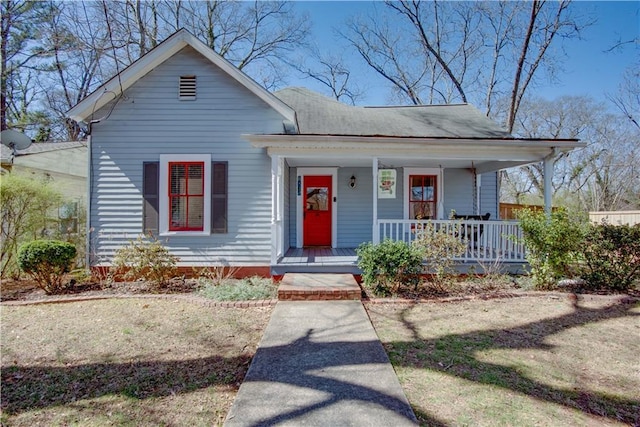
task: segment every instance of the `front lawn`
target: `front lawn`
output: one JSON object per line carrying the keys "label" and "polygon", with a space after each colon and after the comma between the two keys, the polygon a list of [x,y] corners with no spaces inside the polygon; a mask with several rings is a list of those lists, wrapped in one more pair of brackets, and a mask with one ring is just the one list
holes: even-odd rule
{"label": "front lawn", "polygon": [[2,345],[1,401],[2,411],[2,425],[21,426],[77,425],[99,426],[104,425],[220,425],[224,420],[255,351],[270,314],[271,308],[210,308],[179,300],[137,299],[112,299],[80,302],[25,306],[3,306],[1,327]]}
{"label": "front lawn", "polygon": [[422,425],[527,426],[537,425],[558,426],[640,425],[640,303],[615,297],[597,296],[579,296],[577,300],[571,297],[543,296],[444,303],[440,302],[412,304],[368,304],[367,308],[375,328],[387,351],[407,396]]}

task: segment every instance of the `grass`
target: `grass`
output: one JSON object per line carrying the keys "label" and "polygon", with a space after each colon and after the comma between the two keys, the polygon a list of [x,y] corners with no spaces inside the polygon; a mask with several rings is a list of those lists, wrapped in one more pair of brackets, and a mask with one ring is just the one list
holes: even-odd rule
{"label": "grass", "polygon": [[277,287],[270,278],[252,277],[240,280],[228,279],[222,281],[216,284],[214,280],[204,279],[199,280],[200,287],[199,294],[204,297],[219,301],[242,301],[268,299],[275,299],[277,296]]}
{"label": "grass", "polygon": [[409,400],[423,425],[461,425],[488,426],[539,425],[562,426],[638,425],[640,421],[640,382],[638,359],[640,352],[640,304],[623,302],[613,297],[584,296],[576,303],[567,298],[542,296],[450,303],[425,303],[410,305],[370,305],[367,311],[387,351]]}
{"label": "grass", "polygon": [[208,308],[177,300],[113,299],[60,304],[12,307],[2,306],[2,370],[1,425],[24,426],[74,425],[100,426],[105,425],[220,425],[224,420],[255,351],[270,313],[270,308],[233,309],[227,308]]}

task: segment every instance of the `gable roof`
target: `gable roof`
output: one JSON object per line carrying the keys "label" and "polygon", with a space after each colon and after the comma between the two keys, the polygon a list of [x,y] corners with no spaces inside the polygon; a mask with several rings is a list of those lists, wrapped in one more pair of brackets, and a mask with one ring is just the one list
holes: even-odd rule
{"label": "gable roof", "polygon": [[305,88],[291,87],[273,93],[280,99],[296,111],[299,130],[300,134],[313,135],[418,137],[436,138],[512,138],[512,136],[470,104],[410,106],[378,107],[362,107],[346,105]]}
{"label": "gable roof", "polygon": [[274,109],[290,122],[295,123],[295,112],[288,106],[206,45],[185,29],[180,29],[161,43],[102,85],[67,112],[67,116],[78,122],[87,122],[93,119],[92,115],[152,70],[164,62],[185,47],[190,46]]}

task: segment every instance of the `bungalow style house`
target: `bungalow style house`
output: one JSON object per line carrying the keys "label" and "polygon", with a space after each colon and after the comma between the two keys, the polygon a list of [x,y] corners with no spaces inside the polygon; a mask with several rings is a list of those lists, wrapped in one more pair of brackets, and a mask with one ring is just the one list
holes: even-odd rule
{"label": "bungalow style house", "polygon": [[387,238],[411,241],[425,219],[441,227],[451,226],[450,215],[454,210],[474,233],[468,233],[469,249],[459,262],[466,263],[488,260],[523,265],[523,249],[507,236],[519,233],[517,223],[498,220],[498,170],[543,160],[549,177],[555,155],[584,145],[575,140],[533,140],[512,137],[470,104],[386,107],[351,107],[303,88],[287,88],[271,94],[185,30],[179,30],[71,109],[67,115],[89,128],[88,241],[91,267],[108,265],[115,251],[143,233],[154,233],[180,260],[180,267],[224,265],[237,268],[238,274],[280,275],[289,272],[357,272],[355,249],[363,242],[378,242]]}

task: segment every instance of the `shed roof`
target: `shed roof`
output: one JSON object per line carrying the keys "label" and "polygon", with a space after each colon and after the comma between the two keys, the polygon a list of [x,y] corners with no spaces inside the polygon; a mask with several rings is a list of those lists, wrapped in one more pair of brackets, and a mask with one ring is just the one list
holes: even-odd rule
{"label": "shed roof", "polygon": [[374,136],[448,138],[513,138],[511,135],[470,104],[379,107],[364,107],[347,105],[307,89],[299,87],[291,87],[275,92],[276,96],[290,107],[295,110],[300,134],[315,135]]}

